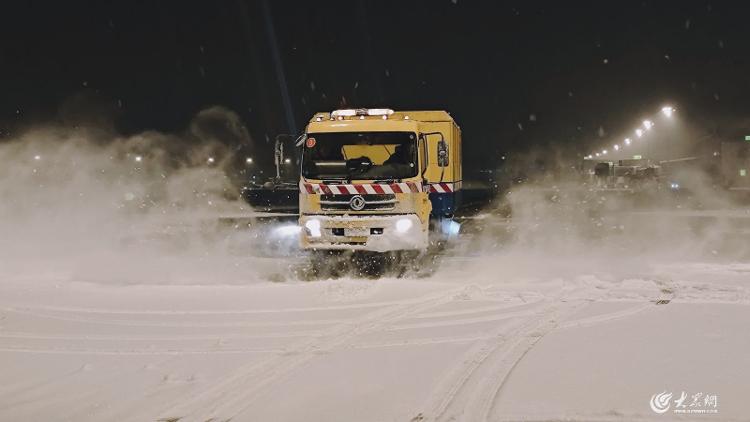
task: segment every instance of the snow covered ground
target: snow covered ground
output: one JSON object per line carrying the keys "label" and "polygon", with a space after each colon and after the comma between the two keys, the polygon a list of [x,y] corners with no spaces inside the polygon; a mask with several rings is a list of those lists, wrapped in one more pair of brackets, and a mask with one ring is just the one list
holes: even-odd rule
{"label": "snow covered ground", "polygon": [[450,256],[432,277],[417,279],[352,279],[272,282],[260,275],[270,261],[248,257],[226,282],[199,274],[181,279],[166,271],[143,283],[119,281],[116,274],[101,280],[55,272],[52,264],[26,267],[50,270],[3,272],[0,285],[0,420],[183,421],[272,421],[571,420],[669,420],[680,415],[653,413],[648,400],[663,391],[718,395],[718,415],[681,415],[683,419],[748,420],[745,397],[750,388],[750,323],[749,264],[672,262],[662,264],[627,262],[616,269],[596,266],[588,270],[564,259],[498,254],[494,256]]}
{"label": "snow covered ground", "polygon": [[[40,132],[0,147],[0,279],[0,421],[427,421],[750,420],[745,404],[750,385],[750,268],[749,209],[725,207],[718,212],[621,212],[627,207],[616,198],[578,190],[515,190],[507,195],[514,215],[510,221],[491,210],[465,223],[464,235],[437,259],[428,276],[376,279],[352,276],[311,280],[298,271],[302,264],[289,222],[272,223],[229,198],[232,188],[216,162],[204,165],[209,144],[199,143],[175,163],[175,152],[163,146],[183,145],[156,133],[94,143],[79,133]],[[714,414],[674,413],[688,410],[718,411]]]}

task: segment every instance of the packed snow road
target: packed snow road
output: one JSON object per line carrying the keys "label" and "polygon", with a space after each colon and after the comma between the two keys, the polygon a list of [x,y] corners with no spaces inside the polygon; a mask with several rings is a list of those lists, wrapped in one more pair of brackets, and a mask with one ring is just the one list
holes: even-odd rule
{"label": "packed snow road", "polygon": [[199,273],[182,279],[167,275],[129,283],[50,272],[4,272],[0,286],[0,420],[183,421],[322,421],[345,420],[371,421],[598,420],[664,420],[677,415],[656,413],[648,406],[652,395],[666,391],[712,394],[719,397],[717,420],[746,420],[745,393],[750,390],[749,281],[750,265],[733,263],[642,263],[626,260],[615,266],[587,266],[570,258],[509,253],[492,256],[450,256],[432,277],[420,279],[355,279],[272,282],[257,275],[277,262],[252,257],[243,261],[244,272],[230,272],[221,282]]}

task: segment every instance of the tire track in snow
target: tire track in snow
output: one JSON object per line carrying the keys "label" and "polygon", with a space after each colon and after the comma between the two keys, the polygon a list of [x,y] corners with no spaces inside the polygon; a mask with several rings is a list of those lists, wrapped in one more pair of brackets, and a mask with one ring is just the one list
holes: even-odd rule
{"label": "tire track in snow", "polygon": [[40,334],[29,332],[0,332],[0,339],[28,339],[33,340],[66,341],[152,341],[156,342],[163,341],[202,341],[262,339],[269,338],[290,338],[321,335],[323,333],[320,329],[315,331],[299,331],[275,333],[264,333],[244,335],[229,334],[195,335],[155,335],[147,336],[117,335],[71,335],[49,334]]}
{"label": "tire track in snow", "polygon": [[371,308],[388,306],[402,304],[404,301],[384,301],[380,302],[370,302],[358,304],[336,305],[317,307],[302,307],[270,309],[247,309],[225,310],[177,310],[145,309],[141,310],[135,309],[112,309],[80,307],[51,306],[45,305],[33,306],[21,306],[17,308],[6,308],[6,310],[20,309],[18,310],[31,309],[43,311],[92,314],[125,315],[238,315],[273,314],[303,312],[326,311]]}
{"label": "tire track in snow", "polygon": [[561,324],[556,328],[563,329],[592,326],[602,323],[608,322],[637,314],[649,310],[655,310],[654,302],[647,302],[618,311],[579,319],[574,319]]}
{"label": "tire track in snow", "polygon": [[251,406],[259,393],[270,385],[282,379],[306,364],[317,355],[349,346],[356,337],[369,332],[381,329],[393,323],[444,303],[454,300],[454,295],[465,290],[465,286],[425,296],[383,309],[371,312],[356,320],[336,326],[324,335],[292,347],[282,354],[272,356],[265,360],[241,368],[229,377],[203,390],[162,412],[160,418],[180,417],[184,420],[204,421],[213,418],[232,418]]}
{"label": "tire track in snow", "polygon": [[[496,311],[505,311],[520,307],[526,307],[532,305],[541,301],[541,299],[532,301],[512,303],[503,302],[503,305],[493,305],[464,309],[444,311],[427,312],[417,316],[415,316],[415,319],[430,319],[444,317],[451,317]],[[487,297],[481,300],[488,301]]]}
{"label": "tire track in snow", "polygon": [[396,325],[388,331],[405,330],[424,328],[436,328],[475,324],[489,322],[494,322],[512,318],[527,316],[532,316],[537,313],[532,310],[528,310],[526,311],[521,311],[487,315],[478,317],[466,318],[444,321],[409,323]]}
{"label": "tire track in snow", "polygon": [[612,313],[574,320],[563,324],[557,322],[592,302],[584,298],[569,302],[551,302],[531,317],[520,322],[508,331],[492,338],[489,344],[482,342],[467,352],[462,364],[454,368],[437,387],[438,394],[433,396],[427,407],[423,419],[437,421],[458,419],[459,420],[486,421],[491,415],[499,394],[513,370],[526,354],[547,334],[555,329],[594,325],[628,317],[657,307],[651,302]]}
{"label": "tire track in snow", "polygon": [[478,343],[465,354],[461,364],[453,368],[437,386],[437,392],[432,394],[431,399],[426,408],[425,416],[427,420],[450,420],[457,416],[460,420],[475,420],[465,414],[465,410],[470,410],[467,402],[471,400],[471,395],[482,392],[481,383],[485,371],[480,371],[480,368],[490,366],[493,361],[502,358],[503,353],[510,345],[514,346],[518,339],[532,331],[542,321],[547,320],[555,309],[553,302],[541,305],[541,309],[532,317],[513,324],[509,327],[504,327],[487,342]]}
{"label": "tire track in snow", "polygon": [[[115,335],[95,335],[38,334],[31,332],[0,332],[0,339],[49,341],[58,343],[49,347],[35,347],[22,345],[0,346],[1,352],[46,354],[139,355],[176,355],[262,353],[283,353],[285,349],[281,347],[186,347],[182,345],[166,346],[165,343],[184,341],[237,341],[252,339],[275,339],[313,337],[325,335],[324,329],[276,333],[238,334],[168,335],[156,334],[149,336]],[[474,308],[421,313],[411,316],[410,321],[417,321],[410,324],[390,326],[383,330],[390,331],[432,327],[455,326],[498,321],[515,317],[519,315],[530,315],[530,311],[517,309],[533,306],[536,302],[495,305]],[[286,322],[197,324],[189,323],[166,323],[143,320],[134,321],[126,320],[101,320],[69,314],[79,312],[85,314],[110,314],[91,308],[49,307],[38,307],[46,311],[42,313],[35,312],[28,308],[9,308],[11,312],[42,318],[48,318],[81,323],[167,327],[182,326],[193,328],[250,326],[255,327],[266,327],[287,326]],[[364,349],[393,346],[402,346],[447,343],[462,343],[485,339],[489,337],[476,335],[457,337],[415,338],[408,341],[391,341],[350,345],[354,348]],[[145,341],[153,343],[146,347],[132,347],[127,349],[112,347],[71,347],[59,344],[62,341],[122,342]],[[157,310],[144,313],[153,316],[170,315],[188,315],[188,313],[161,312]],[[319,321],[301,321],[294,323],[315,324],[350,321],[348,319]],[[499,310],[507,312],[473,317],[470,316]],[[434,321],[429,320],[447,318],[452,316],[460,316],[465,318]],[[47,314],[53,310],[66,313],[62,316]],[[116,311],[113,315],[123,315],[130,312]],[[350,309],[350,307],[332,306],[337,309]],[[220,312],[221,315],[235,314],[235,312]],[[325,308],[313,308],[320,311]],[[196,311],[202,315],[206,312]],[[138,316],[143,313],[135,312]]]}
{"label": "tire track in snow", "polygon": [[221,322],[211,323],[189,322],[159,322],[123,319],[111,319],[107,320],[91,318],[87,318],[73,315],[58,315],[35,311],[31,309],[17,308],[5,308],[5,312],[20,314],[63,321],[105,325],[133,326],[146,327],[173,327],[204,328],[237,327],[275,327],[298,326],[325,325],[331,325],[344,323],[348,321],[347,319],[304,320],[277,322],[250,322],[246,321],[236,322]]}
{"label": "tire track in snow", "polygon": [[179,356],[184,355],[235,354],[260,353],[283,353],[283,349],[262,348],[214,349],[194,349],[190,350],[180,349],[108,349],[68,348],[46,348],[0,347],[0,352],[11,353],[44,354],[72,354],[95,355],[171,355]]}
{"label": "tire track in snow", "polygon": [[495,405],[497,396],[515,367],[532,348],[546,335],[557,327],[560,320],[589,303],[579,301],[560,305],[554,305],[540,318],[530,322],[522,328],[522,334],[513,341],[505,344],[498,359],[494,360],[488,377],[483,378],[484,382],[479,393],[475,395],[468,408],[472,410],[476,409],[478,418],[471,420],[487,421]]}

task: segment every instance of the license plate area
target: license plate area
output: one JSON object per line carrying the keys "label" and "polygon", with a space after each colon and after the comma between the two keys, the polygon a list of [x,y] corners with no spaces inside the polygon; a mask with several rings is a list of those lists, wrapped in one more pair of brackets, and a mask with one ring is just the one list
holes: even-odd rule
{"label": "license plate area", "polygon": [[370,228],[345,228],[345,235],[349,237],[365,237],[370,235]]}

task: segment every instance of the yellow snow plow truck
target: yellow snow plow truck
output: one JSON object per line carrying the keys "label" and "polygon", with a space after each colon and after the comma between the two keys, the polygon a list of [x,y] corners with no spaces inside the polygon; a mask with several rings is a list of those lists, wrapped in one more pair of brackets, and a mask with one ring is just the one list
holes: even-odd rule
{"label": "yellow snow plow truck", "polygon": [[314,114],[298,142],[302,149],[299,205],[302,249],[319,251],[344,250],[380,252],[405,251],[425,251],[435,239],[458,234],[458,224],[451,219],[461,201],[461,131],[452,118],[446,111],[394,111],[390,109],[345,109]]}

